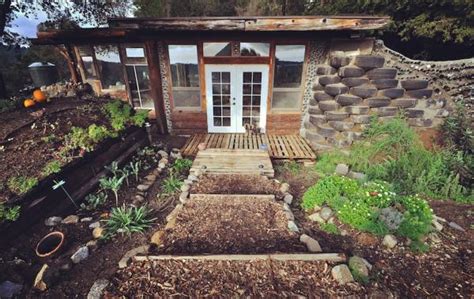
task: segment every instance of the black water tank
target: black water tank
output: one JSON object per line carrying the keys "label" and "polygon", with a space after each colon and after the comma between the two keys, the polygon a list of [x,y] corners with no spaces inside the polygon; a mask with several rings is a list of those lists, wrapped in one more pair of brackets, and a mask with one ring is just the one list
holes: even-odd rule
{"label": "black water tank", "polygon": [[52,84],[58,82],[58,73],[55,65],[51,63],[45,62],[34,62],[28,66],[29,71],[35,87],[39,87]]}

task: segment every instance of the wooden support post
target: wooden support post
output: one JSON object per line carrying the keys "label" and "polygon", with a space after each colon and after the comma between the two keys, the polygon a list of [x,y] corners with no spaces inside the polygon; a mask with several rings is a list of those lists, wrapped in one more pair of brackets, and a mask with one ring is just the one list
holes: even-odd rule
{"label": "wooden support post", "polygon": [[167,124],[166,120],[165,107],[163,98],[162,85],[160,66],[158,55],[157,46],[155,41],[146,41],[145,46],[146,54],[149,70],[150,83],[151,93],[154,103],[155,112],[158,128],[160,134],[167,134],[168,132]]}
{"label": "wooden support post", "polygon": [[82,82],[82,78],[79,74],[78,72],[77,65],[75,57],[74,52],[71,45],[65,45],[65,51],[63,52],[61,48],[60,51],[61,53],[66,53],[65,57],[67,61],[68,67],[69,70],[71,75],[71,79],[73,83],[77,83]]}

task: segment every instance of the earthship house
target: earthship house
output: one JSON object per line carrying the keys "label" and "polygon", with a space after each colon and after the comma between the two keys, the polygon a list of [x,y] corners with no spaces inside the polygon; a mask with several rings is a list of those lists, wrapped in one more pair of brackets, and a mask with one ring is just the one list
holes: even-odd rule
{"label": "earthship house", "polygon": [[425,79],[398,79],[396,68],[386,66],[386,56],[380,51],[374,54],[376,41],[368,34],[387,26],[389,17],[359,16],[314,16],[310,17],[286,17],[166,18],[156,19],[124,18],[109,19],[109,27],[65,30],[51,30],[39,32],[34,44],[63,44],[69,54],[72,73],[79,69],[78,79],[91,84],[98,95],[108,94],[129,102],[137,109],[150,109],[150,115],[157,119],[159,132],[163,134],[189,135],[196,133],[245,133],[245,124],[254,124],[262,133],[277,134],[300,134],[308,140],[314,149],[319,150],[335,146],[347,146],[357,139],[373,113],[384,119],[394,118],[398,113],[405,113],[411,126],[430,127],[440,123],[440,117],[447,116],[446,101],[432,98],[433,92]]}

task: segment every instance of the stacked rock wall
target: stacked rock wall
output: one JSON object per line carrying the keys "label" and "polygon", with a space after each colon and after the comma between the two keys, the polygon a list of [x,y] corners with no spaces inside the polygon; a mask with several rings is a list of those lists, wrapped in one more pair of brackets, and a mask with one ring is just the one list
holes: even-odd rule
{"label": "stacked rock wall", "polygon": [[378,53],[351,56],[341,51],[330,52],[326,64],[318,65],[316,70],[317,76],[313,84],[313,96],[303,118],[302,135],[308,139],[315,150],[323,150],[335,147],[345,147],[350,145],[356,140],[360,138],[363,130],[370,121],[370,115],[376,115],[383,120],[389,120],[400,114],[404,114],[411,126],[421,128],[427,128],[439,125],[449,113],[448,100],[441,93],[434,95],[433,90],[429,85],[430,78],[426,77],[407,77],[408,72],[404,72],[404,77],[400,78],[398,68],[386,65],[386,55]]}

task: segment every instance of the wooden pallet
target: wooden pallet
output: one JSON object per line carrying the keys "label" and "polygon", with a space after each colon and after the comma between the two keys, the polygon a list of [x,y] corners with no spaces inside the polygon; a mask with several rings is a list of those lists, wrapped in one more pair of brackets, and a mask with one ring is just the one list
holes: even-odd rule
{"label": "wooden pallet", "polygon": [[194,160],[190,172],[193,173],[198,170],[213,174],[241,174],[264,175],[268,177],[274,177],[274,170],[268,152],[263,150],[241,149],[214,149],[210,148],[208,149],[199,151]]}
{"label": "wooden pallet", "polygon": [[256,150],[261,149],[261,145],[266,145],[271,158],[275,159],[304,160],[313,160],[317,157],[305,139],[298,135],[278,135],[256,134],[195,134],[188,139],[182,150],[183,155],[188,156],[195,156],[198,151],[198,144],[205,143],[209,149],[241,149]]}

